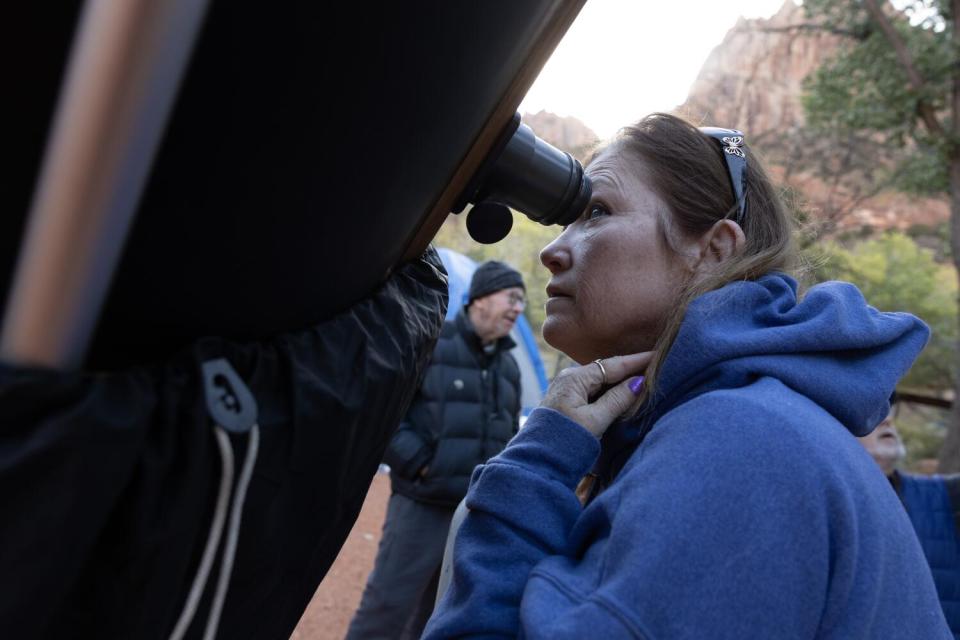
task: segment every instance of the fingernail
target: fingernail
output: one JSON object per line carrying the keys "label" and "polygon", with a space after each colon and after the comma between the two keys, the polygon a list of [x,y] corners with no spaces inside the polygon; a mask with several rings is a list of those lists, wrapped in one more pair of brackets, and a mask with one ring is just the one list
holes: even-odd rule
{"label": "fingernail", "polygon": [[644,386],[645,376],[638,376],[633,378],[628,382],[628,386],[631,391],[634,395],[640,395]]}

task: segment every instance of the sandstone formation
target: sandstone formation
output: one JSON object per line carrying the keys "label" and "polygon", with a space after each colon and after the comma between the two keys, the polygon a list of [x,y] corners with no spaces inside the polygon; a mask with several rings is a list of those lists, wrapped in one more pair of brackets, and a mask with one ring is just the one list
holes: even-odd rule
{"label": "sandstone formation", "polygon": [[741,129],[747,134],[748,142],[766,158],[773,177],[792,189],[803,209],[828,233],[865,227],[906,229],[914,225],[936,226],[948,219],[948,206],[944,199],[914,197],[893,193],[879,193],[857,166],[870,166],[871,152],[870,146],[849,147],[853,159],[849,166],[828,161],[818,145],[825,144],[804,128],[804,114],[801,100],[804,79],[844,45],[842,37],[798,26],[808,22],[803,9],[791,0],[787,1],[770,19],[740,20],[709,56],[692,86],[687,99],[675,111],[697,123]]}
{"label": "sandstone formation", "polygon": [[692,86],[687,101],[677,110],[696,122],[747,130],[755,138],[763,138],[776,133],[790,132],[803,125],[802,88],[803,79],[835,52],[841,43],[838,35],[790,28],[806,22],[803,8],[787,0],[778,12],[769,19],[748,20],[741,18],[709,56]]}

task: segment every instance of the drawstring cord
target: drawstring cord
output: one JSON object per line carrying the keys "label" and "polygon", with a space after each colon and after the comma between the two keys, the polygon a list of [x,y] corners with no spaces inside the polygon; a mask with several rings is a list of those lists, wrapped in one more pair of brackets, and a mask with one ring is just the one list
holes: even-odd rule
{"label": "drawstring cord", "polygon": [[[234,454],[228,435],[222,427],[214,424],[214,432],[221,459],[221,478],[214,515],[201,561],[195,576],[186,602],[179,618],[170,636],[170,640],[182,640],[192,622],[206,586],[223,531],[230,499],[234,473]],[[213,601],[208,617],[203,640],[214,640],[218,629],[220,617],[233,567],[243,508],[247,490],[257,458],[259,445],[259,427],[255,423],[250,431],[246,455],[237,486],[221,562],[221,568]]]}
{"label": "drawstring cord", "polygon": [[239,534],[243,508],[247,491],[257,457],[259,444],[259,425],[254,425],[250,432],[245,461],[238,482],[225,543],[221,565],[221,569],[213,602],[207,623],[204,640],[215,640],[223,605],[225,600],[234,561]]}

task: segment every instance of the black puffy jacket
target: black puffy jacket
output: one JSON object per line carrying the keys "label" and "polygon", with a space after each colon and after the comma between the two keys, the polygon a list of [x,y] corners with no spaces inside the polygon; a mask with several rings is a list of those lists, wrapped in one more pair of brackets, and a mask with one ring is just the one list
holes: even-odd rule
{"label": "black puffy jacket", "polygon": [[[501,451],[517,431],[521,397],[519,367],[509,351],[516,344],[508,337],[500,338],[492,353],[486,353],[465,312],[461,311],[453,320],[445,322],[421,387],[389,446],[384,460],[391,468],[393,490],[415,500],[435,504],[454,506],[465,496],[473,469]],[[427,464],[428,471],[422,479],[416,474]]]}

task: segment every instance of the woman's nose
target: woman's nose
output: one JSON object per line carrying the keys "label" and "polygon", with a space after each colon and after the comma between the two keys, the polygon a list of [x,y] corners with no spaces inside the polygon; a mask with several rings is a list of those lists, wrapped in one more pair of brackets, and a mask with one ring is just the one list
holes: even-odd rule
{"label": "woman's nose", "polygon": [[566,245],[563,233],[541,250],[539,257],[542,264],[553,274],[563,271],[569,268],[571,263],[571,257],[569,249]]}

